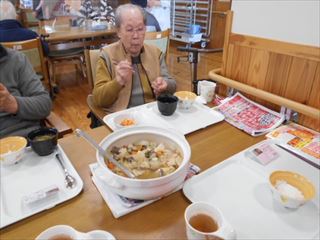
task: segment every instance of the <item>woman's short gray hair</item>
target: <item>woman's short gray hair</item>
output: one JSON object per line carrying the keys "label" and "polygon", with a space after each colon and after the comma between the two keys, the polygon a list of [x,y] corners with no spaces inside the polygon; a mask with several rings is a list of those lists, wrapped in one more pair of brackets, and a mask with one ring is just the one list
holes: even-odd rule
{"label": "woman's short gray hair", "polygon": [[10,1],[4,0],[0,0],[0,20],[14,19],[18,18],[17,17],[16,11],[14,6]]}
{"label": "woman's short gray hair", "polygon": [[115,24],[116,28],[120,28],[120,27],[122,23],[122,13],[126,11],[131,9],[135,9],[139,11],[143,17],[143,21],[146,26],[146,17],[145,10],[140,7],[140,6],[129,3],[127,4],[120,5],[119,8],[118,6],[115,12]]}

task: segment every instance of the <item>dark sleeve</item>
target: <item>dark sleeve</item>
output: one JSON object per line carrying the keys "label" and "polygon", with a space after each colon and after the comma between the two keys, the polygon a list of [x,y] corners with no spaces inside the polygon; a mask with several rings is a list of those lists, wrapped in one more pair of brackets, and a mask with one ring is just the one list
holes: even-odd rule
{"label": "dark sleeve", "polygon": [[45,56],[48,56],[49,52],[49,47],[47,42],[43,39],[41,39],[42,46],[43,50]]}
{"label": "dark sleeve", "polygon": [[19,90],[22,96],[15,96],[18,104],[18,109],[17,116],[23,119],[35,120],[39,120],[44,118],[49,115],[51,110],[52,104],[50,97],[48,93],[44,88],[39,78],[34,71],[32,66],[27,58],[23,53],[19,57],[19,61],[17,61],[16,69],[18,73],[18,77],[17,81]]}
{"label": "dark sleeve", "polygon": [[156,18],[154,16],[155,21],[154,26],[155,24],[156,31],[159,32],[161,31],[161,28]]}
{"label": "dark sleeve", "polygon": [[146,11],[145,11],[147,15],[147,25],[150,26],[154,26],[157,32],[160,32],[161,30],[161,28],[157,20],[154,16],[154,15]]}

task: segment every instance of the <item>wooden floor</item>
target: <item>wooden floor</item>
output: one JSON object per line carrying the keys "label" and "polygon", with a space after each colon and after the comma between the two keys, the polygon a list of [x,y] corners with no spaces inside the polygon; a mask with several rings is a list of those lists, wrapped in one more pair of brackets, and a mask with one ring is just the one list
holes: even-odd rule
{"label": "wooden floor", "polygon": [[[90,92],[88,83],[84,80],[80,80],[80,77],[76,73],[74,65],[66,65],[59,68],[57,78],[59,80],[60,92],[55,97],[53,111],[59,116],[73,129],[79,128],[86,130],[90,128],[90,121],[87,117],[89,110],[86,103],[86,97]],[[187,62],[177,62],[177,57],[186,55],[186,53],[178,52],[175,45],[170,46],[170,58],[168,66],[169,72],[177,80],[177,90],[191,90],[191,65]],[[213,69],[221,67],[222,53],[202,53],[200,56],[200,61],[198,64],[198,79],[206,79],[209,71]]]}

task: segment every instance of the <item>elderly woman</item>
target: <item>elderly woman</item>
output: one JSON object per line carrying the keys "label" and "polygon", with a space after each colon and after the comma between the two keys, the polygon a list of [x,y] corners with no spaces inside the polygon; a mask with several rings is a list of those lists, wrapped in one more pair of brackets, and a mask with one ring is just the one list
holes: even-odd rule
{"label": "elderly woman", "polygon": [[120,40],[104,48],[97,64],[96,73],[96,80],[93,92],[94,101],[96,105],[103,107],[109,108],[109,111],[116,111],[146,103],[155,100],[155,97],[161,93],[166,92],[174,93],[176,86],[176,81],[169,76],[165,61],[164,54],[161,50],[154,46],[144,44],[144,40],[146,29],[146,21],[143,9],[136,5],[126,4],[118,7],[115,16],[115,23]]}
{"label": "elderly woman", "polygon": [[95,20],[106,20],[109,22],[114,23],[114,13],[112,7],[108,5],[107,0],[84,0],[81,5],[80,9],[80,13],[84,15],[87,19],[88,18]]}

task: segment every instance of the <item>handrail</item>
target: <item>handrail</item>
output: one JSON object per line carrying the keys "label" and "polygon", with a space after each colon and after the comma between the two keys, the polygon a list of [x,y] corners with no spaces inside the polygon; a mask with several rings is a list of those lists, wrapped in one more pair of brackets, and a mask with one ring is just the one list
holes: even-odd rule
{"label": "handrail", "polygon": [[304,115],[317,119],[320,119],[320,110],[316,108],[288,99],[266,91],[253,87],[225,77],[219,75],[221,69],[214,69],[209,72],[209,77],[213,80],[223,84],[230,87],[251,95],[262,99],[275,104],[289,108]]}

